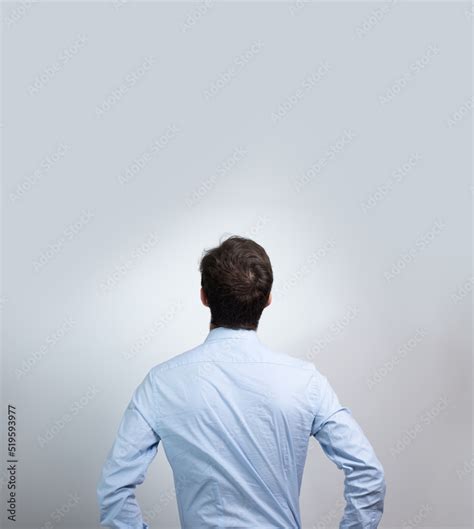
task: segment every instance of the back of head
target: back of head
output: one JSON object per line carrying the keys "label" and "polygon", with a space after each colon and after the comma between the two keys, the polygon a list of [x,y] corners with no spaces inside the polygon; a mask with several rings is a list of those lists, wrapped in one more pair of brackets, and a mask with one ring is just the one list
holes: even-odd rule
{"label": "back of head", "polygon": [[251,329],[256,330],[263,310],[268,303],[273,281],[273,273],[270,260],[263,247],[258,244],[253,240],[238,236],[231,236],[225,240],[218,246],[209,250],[205,251],[200,264],[201,284],[211,311],[211,326],[220,327]]}

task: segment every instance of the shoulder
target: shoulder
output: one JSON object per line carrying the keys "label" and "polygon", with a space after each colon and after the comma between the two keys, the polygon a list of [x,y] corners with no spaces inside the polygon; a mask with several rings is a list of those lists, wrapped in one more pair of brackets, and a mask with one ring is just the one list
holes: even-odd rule
{"label": "shoulder", "polygon": [[165,373],[180,367],[184,367],[195,363],[200,361],[200,356],[202,345],[199,345],[195,347],[173,356],[167,360],[155,365],[151,368],[150,373],[152,377],[158,376]]}

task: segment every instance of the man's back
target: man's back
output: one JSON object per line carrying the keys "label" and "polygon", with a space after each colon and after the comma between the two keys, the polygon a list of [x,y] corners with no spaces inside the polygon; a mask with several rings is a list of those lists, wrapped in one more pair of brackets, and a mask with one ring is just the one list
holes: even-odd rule
{"label": "man's back", "polygon": [[[342,407],[327,381],[312,364],[288,355],[272,352],[258,338],[256,331],[218,327],[212,330],[201,345],[154,367],[134,393],[121,424],[118,437],[108,457],[98,489],[102,524],[110,527],[142,529],[141,515],[130,488],[130,470],[136,474],[136,485],[143,481],[146,469],[161,442],[173,471],[181,526],[185,529],[230,528],[301,529],[299,494],[309,439],[314,434],[330,458],[345,470],[354,499],[349,501],[342,527],[376,528],[382,512],[384,488],[382,468],[365,437],[347,408]],[[366,497],[357,499],[362,491]],[[361,525],[349,525],[355,521]]]}
{"label": "man's back", "polygon": [[174,474],[182,527],[301,527],[298,500],[303,469],[314,416],[310,394],[314,369],[311,364],[285,355],[273,353],[261,344],[255,331],[218,328],[211,331],[204,344],[155,368],[154,374],[157,387],[156,426]]}

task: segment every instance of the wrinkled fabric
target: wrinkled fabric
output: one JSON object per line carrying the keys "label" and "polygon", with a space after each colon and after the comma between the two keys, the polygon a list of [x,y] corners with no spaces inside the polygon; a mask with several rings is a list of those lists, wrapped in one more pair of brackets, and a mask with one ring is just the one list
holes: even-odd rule
{"label": "wrinkled fabric", "polygon": [[385,490],[383,469],[370,444],[348,408],[342,406],[326,378],[309,362],[270,350],[260,341],[256,331],[218,327],[211,330],[202,344],[152,368],[135,391],[123,416],[116,439],[107,457],[97,489],[101,525],[117,529],[148,529],[135,497],[135,488],[142,482],[160,443],[172,468],[181,526],[185,529],[238,528],[301,529],[299,495],[309,439],[312,435],[318,440],[325,454],[344,472],[346,507],[339,529],[376,529],[382,516]]}

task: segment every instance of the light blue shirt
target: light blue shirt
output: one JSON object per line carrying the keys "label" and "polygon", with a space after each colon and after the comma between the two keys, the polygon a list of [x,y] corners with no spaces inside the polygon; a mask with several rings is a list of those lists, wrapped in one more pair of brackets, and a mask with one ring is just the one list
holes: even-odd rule
{"label": "light blue shirt", "polygon": [[328,457],[345,473],[345,493],[346,505],[340,529],[376,529],[382,516],[385,488],[383,469],[371,445],[347,408],[342,406],[327,380],[310,362],[269,350],[259,339],[256,331],[218,327],[211,330],[202,344],[152,368],[135,391],[122,419],[116,439],[105,463],[97,490],[101,525],[117,529],[147,529],[135,497],[135,486],[141,484],[161,442],[173,472],[180,520],[183,529],[239,528],[252,529],[301,529],[299,497],[303,471],[310,437],[315,437]]}

